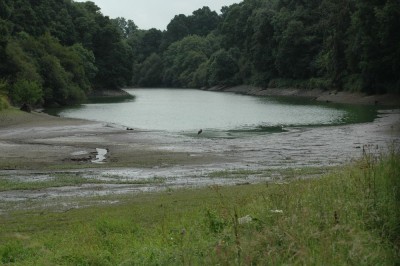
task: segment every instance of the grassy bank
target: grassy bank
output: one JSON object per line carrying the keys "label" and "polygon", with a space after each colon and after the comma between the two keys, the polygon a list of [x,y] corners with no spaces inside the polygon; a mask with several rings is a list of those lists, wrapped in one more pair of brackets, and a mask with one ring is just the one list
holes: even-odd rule
{"label": "grassy bank", "polygon": [[45,211],[22,211],[0,216],[0,263],[18,265],[208,265],[297,264],[318,265],[330,264],[341,265],[349,264],[362,265],[392,265],[400,263],[399,255],[400,237],[400,154],[392,151],[389,155],[378,158],[367,155],[356,164],[327,174],[318,178],[278,184],[267,184],[225,187],[214,187],[198,190],[181,190],[111,198],[119,200],[119,205],[93,207],[58,213],[49,213]]}

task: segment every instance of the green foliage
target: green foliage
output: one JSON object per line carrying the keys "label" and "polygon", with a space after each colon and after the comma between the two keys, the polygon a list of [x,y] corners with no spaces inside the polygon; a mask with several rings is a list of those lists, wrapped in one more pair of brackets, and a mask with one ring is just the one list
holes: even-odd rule
{"label": "green foliage", "polygon": [[238,64],[231,54],[226,51],[222,49],[213,54],[210,59],[209,72],[209,83],[211,86],[218,85],[235,85],[236,81],[235,80],[235,76],[239,69]]}
{"label": "green foliage", "polygon": [[207,87],[211,85],[208,82],[208,77],[209,61],[206,61],[199,65],[196,71],[193,75],[193,79],[190,87],[198,88]]}
{"label": "green foliage", "polygon": [[156,87],[161,85],[162,83],[162,79],[161,75],[163,67],[163,64],[161,58],[157,54],[153,53],[152,55],[146,58],[146,59],[140,66],[137,70],[139,74],[139,79],[136,83],[140,86],[147,87]]}
{"label": "green foliage", "polygon": [[[84,81],[81,81],[85,83],[86,87],[90,87],[90,81],[91,83],[94,79],[98,71],[98,69],[95,64],[95,57],[92,51],[88,50],[81,45],[83,44],[74,44],[74,45],[70,47],[70,48],[75,55],[80,57],[77,61],[80,60],[83,64],[84,76],[79,77]],[[85,78],[88,80],[84,80]]]}
{"label": "green foliage", "polygon": [[[16,38],[10,39],[6,50],[9,61],[9,70],[11,78],[15,83],[22,81],[31,81],[42,87],[44,93],[43,97],[45,105],[56,103],[63,105],[74,102],[78,102],[85,98],[85,94],[91,90],[91,81],[96,76],[97,69],[94,63],[95,59],[93,53],[79,44],[68,47],[62,46],[55,38],[48,34],[35,38],[26,33],[20,33]],[[10,98],[16,103],[20,101],[20,93],[14,90],[10,90]],[[39,100],[35,98],[33,101]]]}
{"label": "green foliage", "polygon": [[211,233],[221,233],[228,224],[228,223],[223,217],[219,217],[218,213],[215,212],[217,211],[211,210],[207,210],[205,214],[205,219],[209,229]]}
{"label": "green foliage", "polygon": [[132,20],[126,20],[125,18],[119,17],[117,18],[112,20],[112,22],[116,24],[120,31],[122,36],[126,39],[128,39],[135,34],[135,33],[138,29],[138,28]]}
{"label": "green foliage", "polygon": [[218,27],[218,22],[219,24],[220,19],[218,15],[215,11],[211,11],[209,7],[205,6],[204,7],[194,11],[191,16],[188,17],[188,21],[190,26],[189,29],[189,34],[193,35],[206,36]]}
{"label": "green foliage", "polygon": [[44,82],[39,72],[38,65],[34,57],[30,54],[33,49],[34,51],[38,44],[35,40],[25,33],[20,33],[17,38],[9,40],[6,50],[8,58],[8,63],[10,75],[15,80],[22,79],[34,81],[40,83]]}
{"label": "green foliage", "polygon": [[[173,18],[163,34],[161,43],[156,52],[164,62],[165,67],[162,72],[164,86],[196,87],[219,85],[233,85],[243,83],[264,87],[279,83],[277,87],[287,86],[304,88],[341,89],[370,93],[399,92],[400,80],[398,74],[400,70],[399,59],[400,35],[397,30],[400,26],[400,5],[398,1],[385,1],[381,2],[371,1],[345,0],[336,1],[330,0],[301,2],[281,0],[248,0],[224,8],[218,17],[206,7],[195,11],[190,16],[178,15]],[[228,51],[229,55],[217,54],[219,59],[225,58],[226,67],[218,63],[225,60],[217,60],[208,55],[201,60],[197,48],[193,47],[193,53],[184,56],[194,56],[193,60],[187,59],[189,67],[186,72],[181,69],[184,65],[180,53],[170,52],[185,39],[194,35],[207,39],[207,35],[213,35],[218,41],[212,52],[221,50]],[[142,62],[151,54],[144,49],[139,48],[136,52]]]}
{"label": "green foliage", "polygon": [[169,45],[177,41],[181,40],[189,35],[196,35],[204,37],[216,30],[220,22],[220,18],[215,11],[211,11],[209,7],[205,6],[204,7],[194,11],[191,16],[186,16],[182,14],[175,16],[170,22],[167,26],[167,30],[164,35],[162,45],[163,50],[167,49]]}
{"label": "green foliage", "polygon": [[346,50],[346,54],[349,65],[349,69],[353,75],[359,75],[359,79],[361,83],[361,90],[370,93],[382,93],[389,89],[393,91],[399,91],[399,86],[398,67],[400,36],[394,29],[400,26],[399,13],[400,15],[400,3],[396,1],[373,2],[355,1],[355,9],[351,17],[351,25],[349,29],[349,44]]}
{"label": "green foliage", "polygon": [[[214,47],[213,44],[213,37],[206,38],[195,35],[186,37],[180,41],[171,44],[163,56],[164,62],[164,70],[163,83],[169,86],[190,87],[191,85],[201,83],[201,81],[195,80],[195,76],[196,72],[202,64],[204,64],[210,57],[213,52]],[[199,76],[196,76],[197,80]]]}
{"label": "green foliage", "polygon": [[35,105],[40,103],[43,99],[43,89],[40,84],[34,81],[22,80],[18,80],[12,87],[10,93],[11,99],[14,104],[21,104],[26,103],[31,105]]}
{"label": "green foliage", "polygon": [[162,35],[161,31],[153,28],[147,31],[143,32],[140,43],[137,45],[139,45],[138,49],[140,49],[140,55],[143,60],[147,58],[149,56],[154,53],[158,53],[159,52],[159,48],[161,44],[162,40]]}
{"label": "green foliage", "polygon": [[218,85],[227,86],[243,83],[264,87],[276,83],[305,88],[332,88],[371,93],[400,92],[400,33],[400,3],[394,0],[380,1],[342,0],[305,1],[269,0],[247,0],[223,8],[221,16],[206,6],[196,10],[190,15],[176,15],[169,23],[165,32],[156,29],[139,30],[133,21],[122,18],[111,19],[102,14],[100,8],[90,1],[84,2],[46,0],[35,2],[24,0],[2,0],[0,4],[0,78],[8,80],[11,86],[19,80],[35,81],[44,88],[44,104],[67,104],[82,100],[92,90],[115,89],[128,85],[149,86],[199,87]]}
{"label": "green foliage", "polygon": [[20,0],[10,1],[1,1],[0,24],[0,77],[9,80],[11,86],[21,80],[32,81],[43,87],[45,105],[58,104],[65,105],[83,100],[92,89],[113,89],[130,84],[132,75],[132,48],[126,41],[137,31],[133,21],[122,19],[111,20],[101,14],[100,9],[92,2],[79,3],[67,0],[58,1],[50,0],[35,2]]}

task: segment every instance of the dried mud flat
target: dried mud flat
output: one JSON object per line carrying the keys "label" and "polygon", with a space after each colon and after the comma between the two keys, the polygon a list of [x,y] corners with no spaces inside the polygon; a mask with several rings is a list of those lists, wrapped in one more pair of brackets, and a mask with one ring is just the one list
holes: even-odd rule
{"label": "dried mud flat", "polygon": [[[400,110],[380,111],[379,117],[371,123],[323,127],[286,128],[284,133],[256,135],[244,138],[209,138],[206,131],[201,136],[175,133],[128,130],[120,126],[81,120],[58,118],[39,113],[25,114],[9,112],[0,114],[0,184],[4,184],[0,189],[0,215],[17,209],[41,208],[63,210],[95,204],[108,204],[117,203],[116,195],[121,196],[128,194],[197,186],[244,184],[280,180],[286,176],[289,168],[292,179],[305,174],[295,173],[306,169],[323,169],[345,163],[361,156],[364,151],[378,154],[394,143],[399,143],[400,121]],[[105,158],[96,158],[101,150]],[[314,171],[304,171],[311,175]]]}

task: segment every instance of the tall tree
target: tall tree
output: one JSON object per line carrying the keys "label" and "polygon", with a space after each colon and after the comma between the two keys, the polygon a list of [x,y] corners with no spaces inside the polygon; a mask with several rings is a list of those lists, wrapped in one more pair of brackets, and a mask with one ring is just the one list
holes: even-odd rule
{"label": "tall tree", "polygon": [[212,43],[211,39],[206,38],[195,35],[186,37],[180,41],[173,43],[164,54],[163,58],[164,60],[164,75],[163,80],[164,84],[171,86],[190,87],[193,83],[195,73],[199,66],[208,60],[213,52],[214,47]]}
{"label": "tall tree", "polygon": [[162,60],[159,55],[158,55],[154,53],[153,54],[146,58],[146,59],[140,66],[137,70],[139,74],[137,85],[144,87],[156,87],[161,85],[162,83],[162,76],[161,76],[163,69],[163,65]]}
{"label": "tall tree", "polygon": [[237,62],[231,54],[225,50],[221,49],[213,54],[210,59],[209,68],[209,74],[208,81],[211,86],[218,85],[226,85],[224,86],[232,85],[236,85],[238,81],[234,78],[239,69]]}
{"label": "tall tree", "polygon": [[202,8],[194,11],[191,16],[188,17],[189,25],[189,33],[193,35],[205,36],[207,35],[217,28],[219,23],[220,19],[218,15],[215,11],[211,11],[209,7],[206,6]]}
{"label": "tall tree", "polygon": [[351,15],[354,11],[354,7],[351,0],[342,0],[338,1],[324,0],[319,7],[321,14],[321,19],[319,23],[319,26],[323,35],[323,44],[317,62],[322,73],[327,79],[331,87],[339,89],[344,87],[344,79],[347,72],[347,65],[345,52],[346,48],[347,34],[347,30],[350,26],[351,22]]}

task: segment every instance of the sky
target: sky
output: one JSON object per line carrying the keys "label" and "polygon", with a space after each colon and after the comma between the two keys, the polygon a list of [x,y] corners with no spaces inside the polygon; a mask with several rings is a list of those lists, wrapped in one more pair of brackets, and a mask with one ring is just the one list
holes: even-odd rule
{"label": "sky", "polygon": [[[190,15],[194,11],[205,6],[211,7],[210,9],[219,13],[222,6],[228,6],[232,4],[241,2],[243,0],[90,0],[100,7],[102,14],[111,18],[121,17],[132,20],[141,29],[145,29],[156,28],[161,30],[165,30],[167,25],[174,16],[180,14]],[[87,0],[76,0],[76,2],[84,2]]]}

